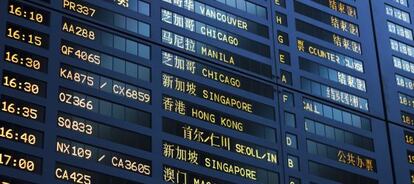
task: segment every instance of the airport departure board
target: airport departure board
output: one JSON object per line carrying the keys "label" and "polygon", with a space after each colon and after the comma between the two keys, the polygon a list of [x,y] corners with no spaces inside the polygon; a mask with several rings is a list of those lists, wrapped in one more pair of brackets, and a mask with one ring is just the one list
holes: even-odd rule
{"label": "airport departure board", "polygon": [[0,184],[259,184],[414,184],[414,52],[412,19],[410,15],[414,9],[412,0],[0,0]]}

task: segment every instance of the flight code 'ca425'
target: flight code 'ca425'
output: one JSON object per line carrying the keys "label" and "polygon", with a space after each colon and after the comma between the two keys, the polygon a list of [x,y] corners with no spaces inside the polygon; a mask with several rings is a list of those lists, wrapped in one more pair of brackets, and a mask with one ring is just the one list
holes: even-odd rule
{"label": "flight code 'ca425'", "polygon": [[90,175],[79,172],[73,171],[69,171],[65,169],[59,167],[55,169],[55,174],[56,178],[63,180],[64,180],[75,183],[76,184],[89,184],[93,183],[91,181],[92,177]]}

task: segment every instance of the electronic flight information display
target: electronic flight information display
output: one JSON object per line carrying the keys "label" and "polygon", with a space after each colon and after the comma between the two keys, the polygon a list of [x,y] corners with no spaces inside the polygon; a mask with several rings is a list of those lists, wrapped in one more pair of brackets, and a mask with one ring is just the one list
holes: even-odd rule
{"label": "electronic flight information display", "polygon": [[0,0],[0,184],[277,184],[385,184],[414,183],[414,49],[409,0],[144,0]]}

